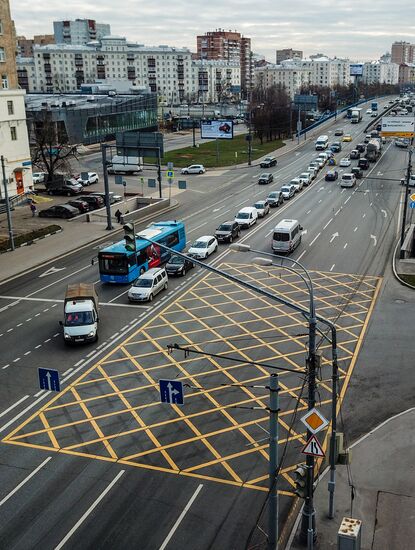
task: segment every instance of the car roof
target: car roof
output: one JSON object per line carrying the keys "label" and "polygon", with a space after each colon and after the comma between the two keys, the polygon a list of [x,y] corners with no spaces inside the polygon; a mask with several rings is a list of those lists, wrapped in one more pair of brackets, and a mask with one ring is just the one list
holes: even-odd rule
{"label": "car roof", "polygon": [[164,271],[164,267],[158,267],[154,268],[151,268],[138,277],[143,279],[146,278],[152,278],[158,274],[160,273],[158,272]]}
{"label": "car roof", "polygon": [[221,222],[220,225],[225,225],[229,224],[230,225],[235,223],[235,221],[233,220],[226,220],[228,221]]}
{"label": "car roof", "polygon": [[201,241],[202,241],[204,242],[209,240],[215,237],[212,235],[205,235],[203,236],[202,236],[196,239],[194,242]]}
{"label": "car roof", "polygon": [[278,229],[278,230],[283,229],[289,229],[298,224],[298,220],[292,219],[283,219],[275,226],[274,231]]}
{"label": "car roof", "polygon": [[255,202],[255,205],[260,205],[258,204],[264,205],[266,205],[264,204],[268,201],[264,200],[259,200]]}
{"label": "car roof", "polygon": [[262,173],[260,176],[260,177],[267,176],[271,175],[271,173]]}
{"label": "car roof", "polygon": [[238,214],[242,212],[250,212],[256,208],[249,206],[243,208],[238,211]]}

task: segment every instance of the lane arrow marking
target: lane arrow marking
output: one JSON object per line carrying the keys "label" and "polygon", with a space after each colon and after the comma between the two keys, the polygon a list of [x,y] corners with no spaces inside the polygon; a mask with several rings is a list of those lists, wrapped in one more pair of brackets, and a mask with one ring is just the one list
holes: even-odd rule
{"label": "lane arrow marking", "polygon": [[56,273],[65,269],[66,269],[65,267],[61,268],[52,267],[46,271],[40,275],[39,274],[39,278],[40,278]]}
{"label": "lane arrow marking", "polygon": [[377,244],[377,237],[374,235],[370,235],[371,239],[375,240],[374,241],[374,246],[378,245]]}
{"label": "lane arrow marking", "polygon": [[335,240],[335,238],[339,237],[339,233],[337,232],[333,234],[330,240],[330,244],[331,243]]}
{"label": "lane arrow marking", "polygon": [[386,210],[382,209],[381,208],[381,212],[384,214],[385,218],[387,218],[387,214]]}

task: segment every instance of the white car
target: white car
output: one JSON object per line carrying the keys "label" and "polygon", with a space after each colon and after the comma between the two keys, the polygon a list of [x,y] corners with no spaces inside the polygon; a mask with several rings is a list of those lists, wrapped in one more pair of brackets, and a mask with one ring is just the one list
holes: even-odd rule
{"label": "white car", "polygon": [[296,189],[294,185],[286,185],[281,188],[281,193],[283,197],[285,200],[289,199],[295,195]]}
{"label": "white car", "polygon": [[341,180],[341,184],[340,182],[341,187],[353,187],[356,183],[356,179],[355,174],[351,173],[345,173],[344,175],[343,173]]}
{"label": "white car", "polygon": [[260,200],[256,202],[253,206],[254,206],[258,212],[258,217],[265,217],[270,211],[270,206],[267,200]]}
{"label": "white car", "polygon": [[307,168],[307,172],[311,174],[312,179],[315,179],[318,173],[318,168],[316,166],[312,165],[311,165]]}
{"label": "white car", "polygon": [[301,191],[304,185],[304,182],[302,178],[301,180],[301,175],[300,177],[294,178],[290,181],[288,185],[291,185],[295,187],[296,192],[297,192]]}
{"label": "white car", "polygon": [[32,176],[33,184],[44,183],[45,179],[46,173],[42,172],[35,172],[37,173],[33,173]]}
{"label": "white car", "polygon": [[199,238],[192,244],[188,251],[188,256],[197,259],[205,259],[217,250],[218,246],[218,242],[215,236],[210,235],[206,235]]}
{"label": "white car", "polygon": [[317,174],[320,169],[321,168],[319,163],[317,161],[313,161],[309,164],[308,171],[310,171],[310,168],[315,168],[316,174],[317,176]]}
{"label": "white car", "polygon": [[87,186],[98,182],[99,178],[97,174],[92,172],[88,172],[86,177],[82,178],[82,174],[78,177],[77,181],[83,185],[83,186]]}
{"label": "white car", "polygon": [[351,161],[350,159],[345,157],[340,160],[339,166],[342,167],[349,167],[351,165]]}
{"label": "white car", "polygon": [[319,157],[317,158],[316,158],[314,162],[315,162],[320,166],[318,167],[323,168],[325,164],[325,160],[323,158]]}
{"label": "white car", "polygon": [[196,165],[191,165],[182,169],[181,172],[183,174],[202,174],[206,171],[203,165],[199,164],[194,164]]}
{"label": "white car", "polygon": [[373,109],[367,109],[366,111],[366,115],[367,114],[371,115],[373,111],[371,110]]}
{"label": "white car", "polygon": [[154,296],[163,290],[168,289],[168,277],[165,268],[156,267],[158,268],[150,268],[149,270],[138,277],[131,287],[128,292],[128,298],[130,302],[141,301],[152,301]]}
{"label": "white car", "polygon": [[312,183],[312,178],[311,173],[307,172],[302,172],[299,177],[300,181],[302,181],[303,185],[307,186]]}

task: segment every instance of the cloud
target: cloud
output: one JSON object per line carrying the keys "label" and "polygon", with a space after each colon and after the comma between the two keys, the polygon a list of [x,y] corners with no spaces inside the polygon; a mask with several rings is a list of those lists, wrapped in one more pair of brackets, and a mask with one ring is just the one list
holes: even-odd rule
{"label": "cloud", "polygon": [[30,37],[36,34],[53,33],[53,20],[81,18],[94,18],[97,22],[110,23],[113,35],[127,36],[128,40],[149,45],[167,44],[173,46],[184,46],[196,51],[196,35],[220,28],[227,30],[237,30],[252,39],[253,50],[264,55],[272,62],[275,58],[275,49],[289,47],[303,50],[306,56],[322,51],[328,55],[363,60],[377,58],[390,48],[395,39],[415,42],[414,25],[408,26],[407,21],[415,21],[415,5],[412,0],[397,0],[391,4],[390,0],[379,0],[371,3],[358,0],[292,0],[288,3],[263,0],[258,4],[250,0],[174,0],[162,0],[152,3],[134,0],[123,0],[122,9],[112,0],[102,0],[98,3],[91,0],[75,0],[68,5],[58,0],[51,0],[43,4],[26,0],[10,0],[12,13],[18,33]]}

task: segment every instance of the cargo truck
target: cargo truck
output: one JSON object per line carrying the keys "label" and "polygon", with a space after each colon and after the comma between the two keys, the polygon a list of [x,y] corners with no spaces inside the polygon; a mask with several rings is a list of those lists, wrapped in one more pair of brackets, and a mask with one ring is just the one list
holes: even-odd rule
{"label": "cargo truck", "polygon": [[351,119],[351,124],[358,123],[362,120],[362,109],[360,108],[354,108],[353,110],[352,108]]}
{"label": "cargo truck", "polygon": [[365,157],[371,162],[375,162],[380,157],[381,153],[381,141],[378,139],[374,138],[369,141],[367,145]]}
{"label": "cargo truck", "polygon": [[73,344],[91,342],[96,342],[98,339],[98,324],[99,320],[98,311],[98,298],[93,284],[85,283],[79,283],[75,284],[68,284],[64,301],[64,320],[59,322],[63,329],[63,335],[65,344]]}

